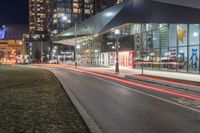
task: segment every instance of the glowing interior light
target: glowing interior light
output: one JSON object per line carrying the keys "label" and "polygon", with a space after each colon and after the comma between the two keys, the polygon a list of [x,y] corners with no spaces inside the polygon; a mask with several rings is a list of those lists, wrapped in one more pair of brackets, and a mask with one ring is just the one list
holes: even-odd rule
{"label": "glowing interior light", "polygon": [[80,45],[77,45],[76,48],[79,49],[80,49]]}
{"label": "glowing interior light", "polygon": [[67,18],[68,17],[64,16],[62,18],[63,21],[67,20]]}
{"label": "glowing interior light", "polygon": [[116,35],[119,35],[120,34],[120,30],[118,29],[116,29],[115,32]]}
{"label": "glowing interior light", "polygon": [[114,13],[112,12],[106,12],[105,15],[106,17],[110,17],[114,15]]}
{"label": "glowing interior light", "polygon": [[198,32],[194,32],[193,35],[194,37],[198,37],[199,35],[199,33]]}

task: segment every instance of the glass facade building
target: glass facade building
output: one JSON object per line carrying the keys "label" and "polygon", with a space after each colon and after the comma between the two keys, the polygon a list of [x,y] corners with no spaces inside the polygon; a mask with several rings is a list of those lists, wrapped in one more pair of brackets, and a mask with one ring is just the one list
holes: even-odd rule
{"label": "glass facade building", "polygon": [[[143,63],[145,69],[149,69],[167,71],[177,72],[200,73],[200,50],[200,24],[165,24],[132,24],[120,27],[120,34],[118,37],[120,45],[119,52],[119,61],[121,66],[129,67],[134,68],[141,68]],[[104,66],[111,66],[115,64],[115,48],[116,38],[113,31],[109,31],[98,36],[90,37],[87,41],[87,39],[79,41],[80,46],[79,55],[81,59],[84,64],[92,64]]]}
{"label": "glass facade building", "polygon": [[[140,69],[143,65],[145,69],[176,72],[200,74],[200,22],[198,18],[200,17],[200,10],[195,8],[174,4],[170,4],[157,1],[136,0],[134,1],[130,0],[114,6],[105,10],[86,20],[80,25],[77,26],[77,33],[74,32],[74,27],[59,34],[55,38],[56,40],[60,40],[64,43],[71,43],[70,40],[78,40],[74,45],[78,45],[78,56],[80,61],[84,62],[84,64],[88,64],[104,66],[114,66],[116,62],[116,45],[118,41],[119,49],[119,62],[120,66],[127,67],[134,69]],[[114,34],[116,30],[120,31],[119,35]],[[77,38],[73,39],[75,34],[77,34]]]}
{"label": "glass facade building", "polygon": [[[140,32],[135,32],[134,36],[135,38],[135,47],[134,52],[136,53],[136,57],[137,67],[139,68],[141,67],[141,63],[139,62],[143,61],[144,63],[144,67],[148,69],[154,69],[170,71],[180,72],[199,73],[199,55],[200,57],[199,50],[200,47],[199,42],[199,24],[143,24],[139,25],[136,25],[140,27]],[[138,40],[140,43],[137,44]]]}

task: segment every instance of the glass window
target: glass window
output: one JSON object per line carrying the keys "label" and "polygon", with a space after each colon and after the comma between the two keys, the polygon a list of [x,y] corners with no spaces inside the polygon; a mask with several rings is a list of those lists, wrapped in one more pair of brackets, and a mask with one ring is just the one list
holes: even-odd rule
{"label": "glass window", "polygon": [[147,45],[147,49],[152,49],[153,47],[153,32],[151,31],[149,32],[147,32],[147,40],[146,41]]}
{"label": "glass window", "polygon": [[159,36],[160,40],[160,47],[163,48],[167,48],[169,43],[168,42],[168,27],[166,26],[164,26],[160,28],[160,36],[159,34],[160,38]]}
{"label": "glass window", "polygon": [[161,57],[160,58],[161,70],[167,70],[168,68],[168,54],[169,56],[168,52],[169,54],[168,49],[161,49]]}
{"label": "glass window", "polygon": [[187,47],[179,47],[178,54],[178,66],[180,67],[178,67],[180,72],[187,72]]}
{"label": "glass window", "polygon": [[175,24],[170,24],[169,27],[169,47],[176,47],[177,45],[177,31],[176,28],[177,30],[177,25]]}
{"label": "glass window", "polygon": [[141,33],[141,24],[132,24],[130,27],[130,33],[131,35]]}
{"label": "glass window", "polygon": [[145,63],[144,67],[148,69],[152,69],[152,67],[154,52],[151,50],[144,50],[144,56],[143,61],[144,59],[144,65]]}
{"label": "glass window", "polygon": [[154,49],[151,54],[153,63],[153,69],[157,69],[155,70],[160,69],[160,49]]}
{"label": "glass window", "polygon": [[147,45],[146,47],[147,44],[146,39],[146,33],[142,33],[142,43],[143,49],[147,49]]}
{"label": "glass window", "polygon": [[198,45],[199,43],[199,24],[190,24],[189,27],[190,28],[189,31],[189,45]]}
{"label": "glass window", "polygon": [[154,25],[152,24],[146,24],[146,31],[150,31],[153,30]]}
{"label": "glass window", "polygon": [[199,46],[193,46],[189,47],[189,69],[188,67],[189,72],[196,73],[200,72],[199,71],[199,57],[200,51],[199,50]]}
{"label": "glass window", "polygon": [[160,42],[159,39],[159,30],[157,30],[153,32],[153,47],[155,48],[159,48],[160,47],[159,42]]}
{"label": "glass window", "polygon": [[176,71],[177,61],[177,48],[170,48],[168,54],[168,70],[171,71]]}
{"label": "glass window", "polygon": [[135,52],[135,56],[136,68],[141,68],[141,62],[142,64],[141,60],[142,62],[141,52],[139,50]]}
{"label": "glass window", "polygon": [[177,29],[178,43],[179,46],[187,46],[187,24],[179,24],[178,26],[177,24]]}
{"label": "glass window", "polygon": [[134,38],[135,44],[134,42],[135,46],[135,50],[141,50],[142,49],[142,45],[141,34],[136,34],[135,36],[134,34]]}

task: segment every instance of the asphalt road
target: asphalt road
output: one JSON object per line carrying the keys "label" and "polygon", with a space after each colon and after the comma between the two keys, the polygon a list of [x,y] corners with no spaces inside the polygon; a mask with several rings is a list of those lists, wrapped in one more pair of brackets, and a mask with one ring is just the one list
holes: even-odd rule
{"label": "asphalt road", "polygon": [[97,77],[96,76],[70,70],[63,68],[56,68],[50,69],[58,78],[64,86],[71,90],[71,91],[90,116],[92,117],[95,122],[104,133],[200,133],[200,112],[191,109],[177,104],[169,99],[180,98],[175,96],[170,96],[166,94],[162,94],[158,92],[150,91],[146,91],[141,88],[130,86],[123,84],[110,80]]}

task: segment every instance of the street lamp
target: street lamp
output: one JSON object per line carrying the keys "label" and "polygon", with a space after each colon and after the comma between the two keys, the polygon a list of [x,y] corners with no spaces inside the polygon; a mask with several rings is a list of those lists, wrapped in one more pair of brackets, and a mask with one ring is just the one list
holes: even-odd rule
{"label": "street lamp", "polygon": [[114,31],[114,32],[116,39],[115,45],[116,51],[116,63],[115,70],[115,74],[119,74],[119,40],[118,39],[120,34],[120,30],[118,29]]}
{"label": "street lamp", "polygon": [[75,31],[74,37],[75,35],[75,50],[74,48],[75,52],[74,56],[76,57],[74,57],[75,61],[75,66],[76,68],[78,64],[77,63],[77,54],[75,53],[77,53],[76,49],[77,45],[76,47],[77,39],[77,24],[75,20],[75,26],[74,31],[75,29],[74,33]]}
{"label": "street lamp", "polygon": [[80,49],[80,45],[78,45],[77,44],[76,49]]}
{"label": "street lamp", "polygon": [[65,21],[67,20],[67,17],[66,16],[62,16],[62,20]]}

